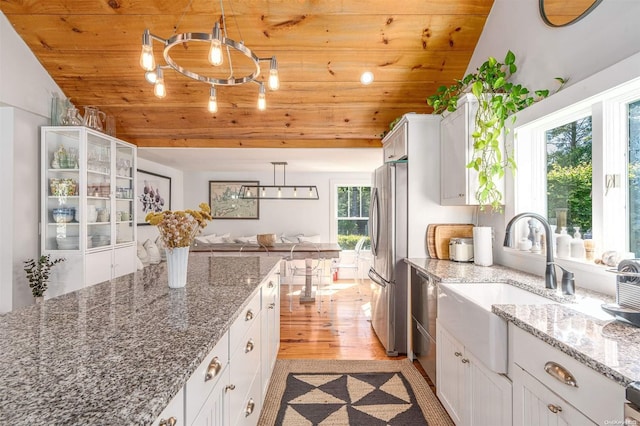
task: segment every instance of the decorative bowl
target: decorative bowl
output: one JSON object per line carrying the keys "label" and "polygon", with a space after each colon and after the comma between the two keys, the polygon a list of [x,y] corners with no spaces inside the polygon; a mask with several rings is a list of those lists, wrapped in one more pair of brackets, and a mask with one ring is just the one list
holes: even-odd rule
{"label": "decorative bowl", "polygon": [[73,222],[75,213],[75,208],[56,208],[52,210],[52,214],[53,220],[57,223],[64,223]]}
{"label": "decorative bowl", "polygon": [[257,237],[257,241],[259,245],[269,247],[274,245],[276,241],[276,234],[258,234]]}

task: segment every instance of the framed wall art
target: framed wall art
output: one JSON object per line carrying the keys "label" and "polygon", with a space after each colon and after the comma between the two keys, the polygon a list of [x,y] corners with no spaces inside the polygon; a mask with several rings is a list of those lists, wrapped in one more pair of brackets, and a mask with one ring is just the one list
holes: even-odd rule
{"label": "framed wall art", "polygon": [[137,172],[137,177],[135,197],[136,221],[137,225],[149,225],[145,220],[145,216],[150,212],[159,212],[171,209],[171,178],[166,176],[138,169]]}
{"label": "framed wall art", "polygon": [[259,181],[209,181],[209,203],[213,219],[259,219],[259,199],[243,199],[237,198],[242,185],[250,185],[255,186],[259,185]]}

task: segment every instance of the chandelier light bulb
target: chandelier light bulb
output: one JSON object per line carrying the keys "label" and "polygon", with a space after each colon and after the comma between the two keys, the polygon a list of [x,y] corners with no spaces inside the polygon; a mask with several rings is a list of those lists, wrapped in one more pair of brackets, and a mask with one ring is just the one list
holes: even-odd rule
{"label": "chandelier light bulb", "polygon": [[270,65],[270,69],[268,82],[270,90],[275,91],[279,89],[279,81],[277,65],[277,61],[275,57],[275,56],[271,58]]}
{"label": "chandelier light bulb", "polygon": [[223,54],[221,45],[220,34],[220,30],[219,23],[216,22],[214,26],[212,34],[212,38],[209,51],[208,59],[211,64],[215,66],[220,66],[223,62]]}
{"label": "chandelier light bulb", "polygon": [[295,186],[294,189],[293,196],[296,197],[297,197],[297,189]]}
{"label": "chandelier light bulb", "polygon": [[282,194],[281,189],[279,186],[277,194],[278,198],[281,198]]}
{"label": "chandelier light bulb", "polygon": [[313,196],[313,194],[312,187],[309,187],[309,198],[312,198]]}
{"label": "chandelier light bulb", "polygon": [[265,197],[266,195],[266,189],[264,188],[262,188],[262,197]]}
{"label": "chandelier light bulb", "polygon": [[154,95],[159,98],[164,98],[166,95],[166,89],[164,81],[162,69],[158,66],[156,69],[156,80],[154,86]]}
{"label": "chandelier light bulb", "polygon": [[210,95],[208,103],[208,111],[212,113],[216,113],[218,110],[217,100],[216,91],[215,87],[212,86],[210,89]]}
{"label": "chandelier light bulb", "polygon": [[155,84],[157,77],[156,71],[155,69],[150,71],[145,72],[145,77],[146,81],[152,84]]}
{"label": "chandelier light bulb", "polygon": [[140,57],[140,66],[146,71],[153,71],[156,66],[151,43],[151,38],[149,29],[145,29],[143,33],[142,40],[142,49]]}
{"label": "chandelier light bulb", "polygon": [[260,89],[258,99],[258,108],[261,112],[262,111],[266,110],[266,101],[264,85],[260,83]]}

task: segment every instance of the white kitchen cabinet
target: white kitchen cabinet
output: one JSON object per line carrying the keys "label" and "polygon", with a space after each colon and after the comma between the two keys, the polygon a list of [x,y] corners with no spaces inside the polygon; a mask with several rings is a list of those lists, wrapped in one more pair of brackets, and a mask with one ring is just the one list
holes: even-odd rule
{"label": "white kitchen cabinet", "polygon": [[563,424],[579,425],[588,424],[623,424],[625,395],[624,387],[516,326],[509,323],[509,374],[513,379],[514,425],[527,424],[532,425]]}
{"label": "white kitchen cabinet", "polygon": [[545,426],[572,425],[583,426],[595,424],[566,401],[554,393],[521,368],[515,367],[512,376],[513,381],[514,419],[514,424],[525,426]]}
{"label": "white kitchen cabinet", "polygon": [[46,126],[41,129],[41,247],[42,254],[49,254],[54,258],[64,257],[66,261],[54,268],[46,297],[52,297],[133,272],[135,271],[136,237],[134,193],[135,188],[136,146],[82,126],[56,127]]}
{"label": "white kitchen cabinet", "polygon": [[213,386],[208,396],[202,406],[200,411],[192,421],[188,418],[189,424],[196,426],[224,426],[230,424],[229,415],[229,394],[232,390],[230,386],[229,372],[229,368],[225,367],[223,371],[219,374],[219,380]]}
{"label": "white kitchen cabinet", "polygon": [[[465,167],[472,160],[474,141],[472,134],[475,129],[475,115],[478,108],[478,100],[471,94],[467,94],[459,98],[457,109],[443,118],[441,122],[441,204],[449,206],[474,205],[478,204],[475,194],[478,187],[478,174],[474,169]],[[497,184],[503,192],[504,179]]]}
{"label": "white kitchen cabinet", "polygon": [[171,426],[175,425],[178,426],[184,425],[184,393],[182,388],[172,399],[158,417],[152,424],[152,426]]}
{"label": "white kitchen cabinet", "polygon": [[394,127],[383,139],[383,162],[389,162],[406,159],[408,154],[408,147],[407,147],[409,135],[408,122],[405,120],[401,120]]}
{"label": "white kitchen cabinet", "polygon": [[512,418],[511,383],[506,377],[491,371],[485,367],[458,341],[437,321],[437,351],[436,388],[438,397],[456,425],[511,425]]}
{"label": "white kitchen cabinet", "polygon": [[262,338],[263,342],[262,346],[261,361],[262,369],[261,374],[262,396],[265,396],[270,381],[271,373],[275,365],[280,344],[280,294],[279,273],[275,273],[268,278],[262,289],[262,317],[261,321],[262,329]]}

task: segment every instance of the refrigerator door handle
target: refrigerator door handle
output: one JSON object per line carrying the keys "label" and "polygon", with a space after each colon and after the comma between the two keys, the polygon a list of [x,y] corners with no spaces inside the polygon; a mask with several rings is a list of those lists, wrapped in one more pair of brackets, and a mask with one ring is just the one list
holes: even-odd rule
{"label": "refrigerator door handle", "polygon": [[371,250],[373,257],[377,256],[377,252],[379,240],[379,228],[378,224],[379,218],[379,197],[377,188],[373,187],[372,189],[370,207],[371,219],[369,223],[369,231],[371,243]]}
{"label": "refrigerator door handle", "polygon": [[368,273],[369,278],[375,283],[383,288],[386,288],[389,283],[382,277],[376,272],[374,268],[370,268],[369,272]]}

